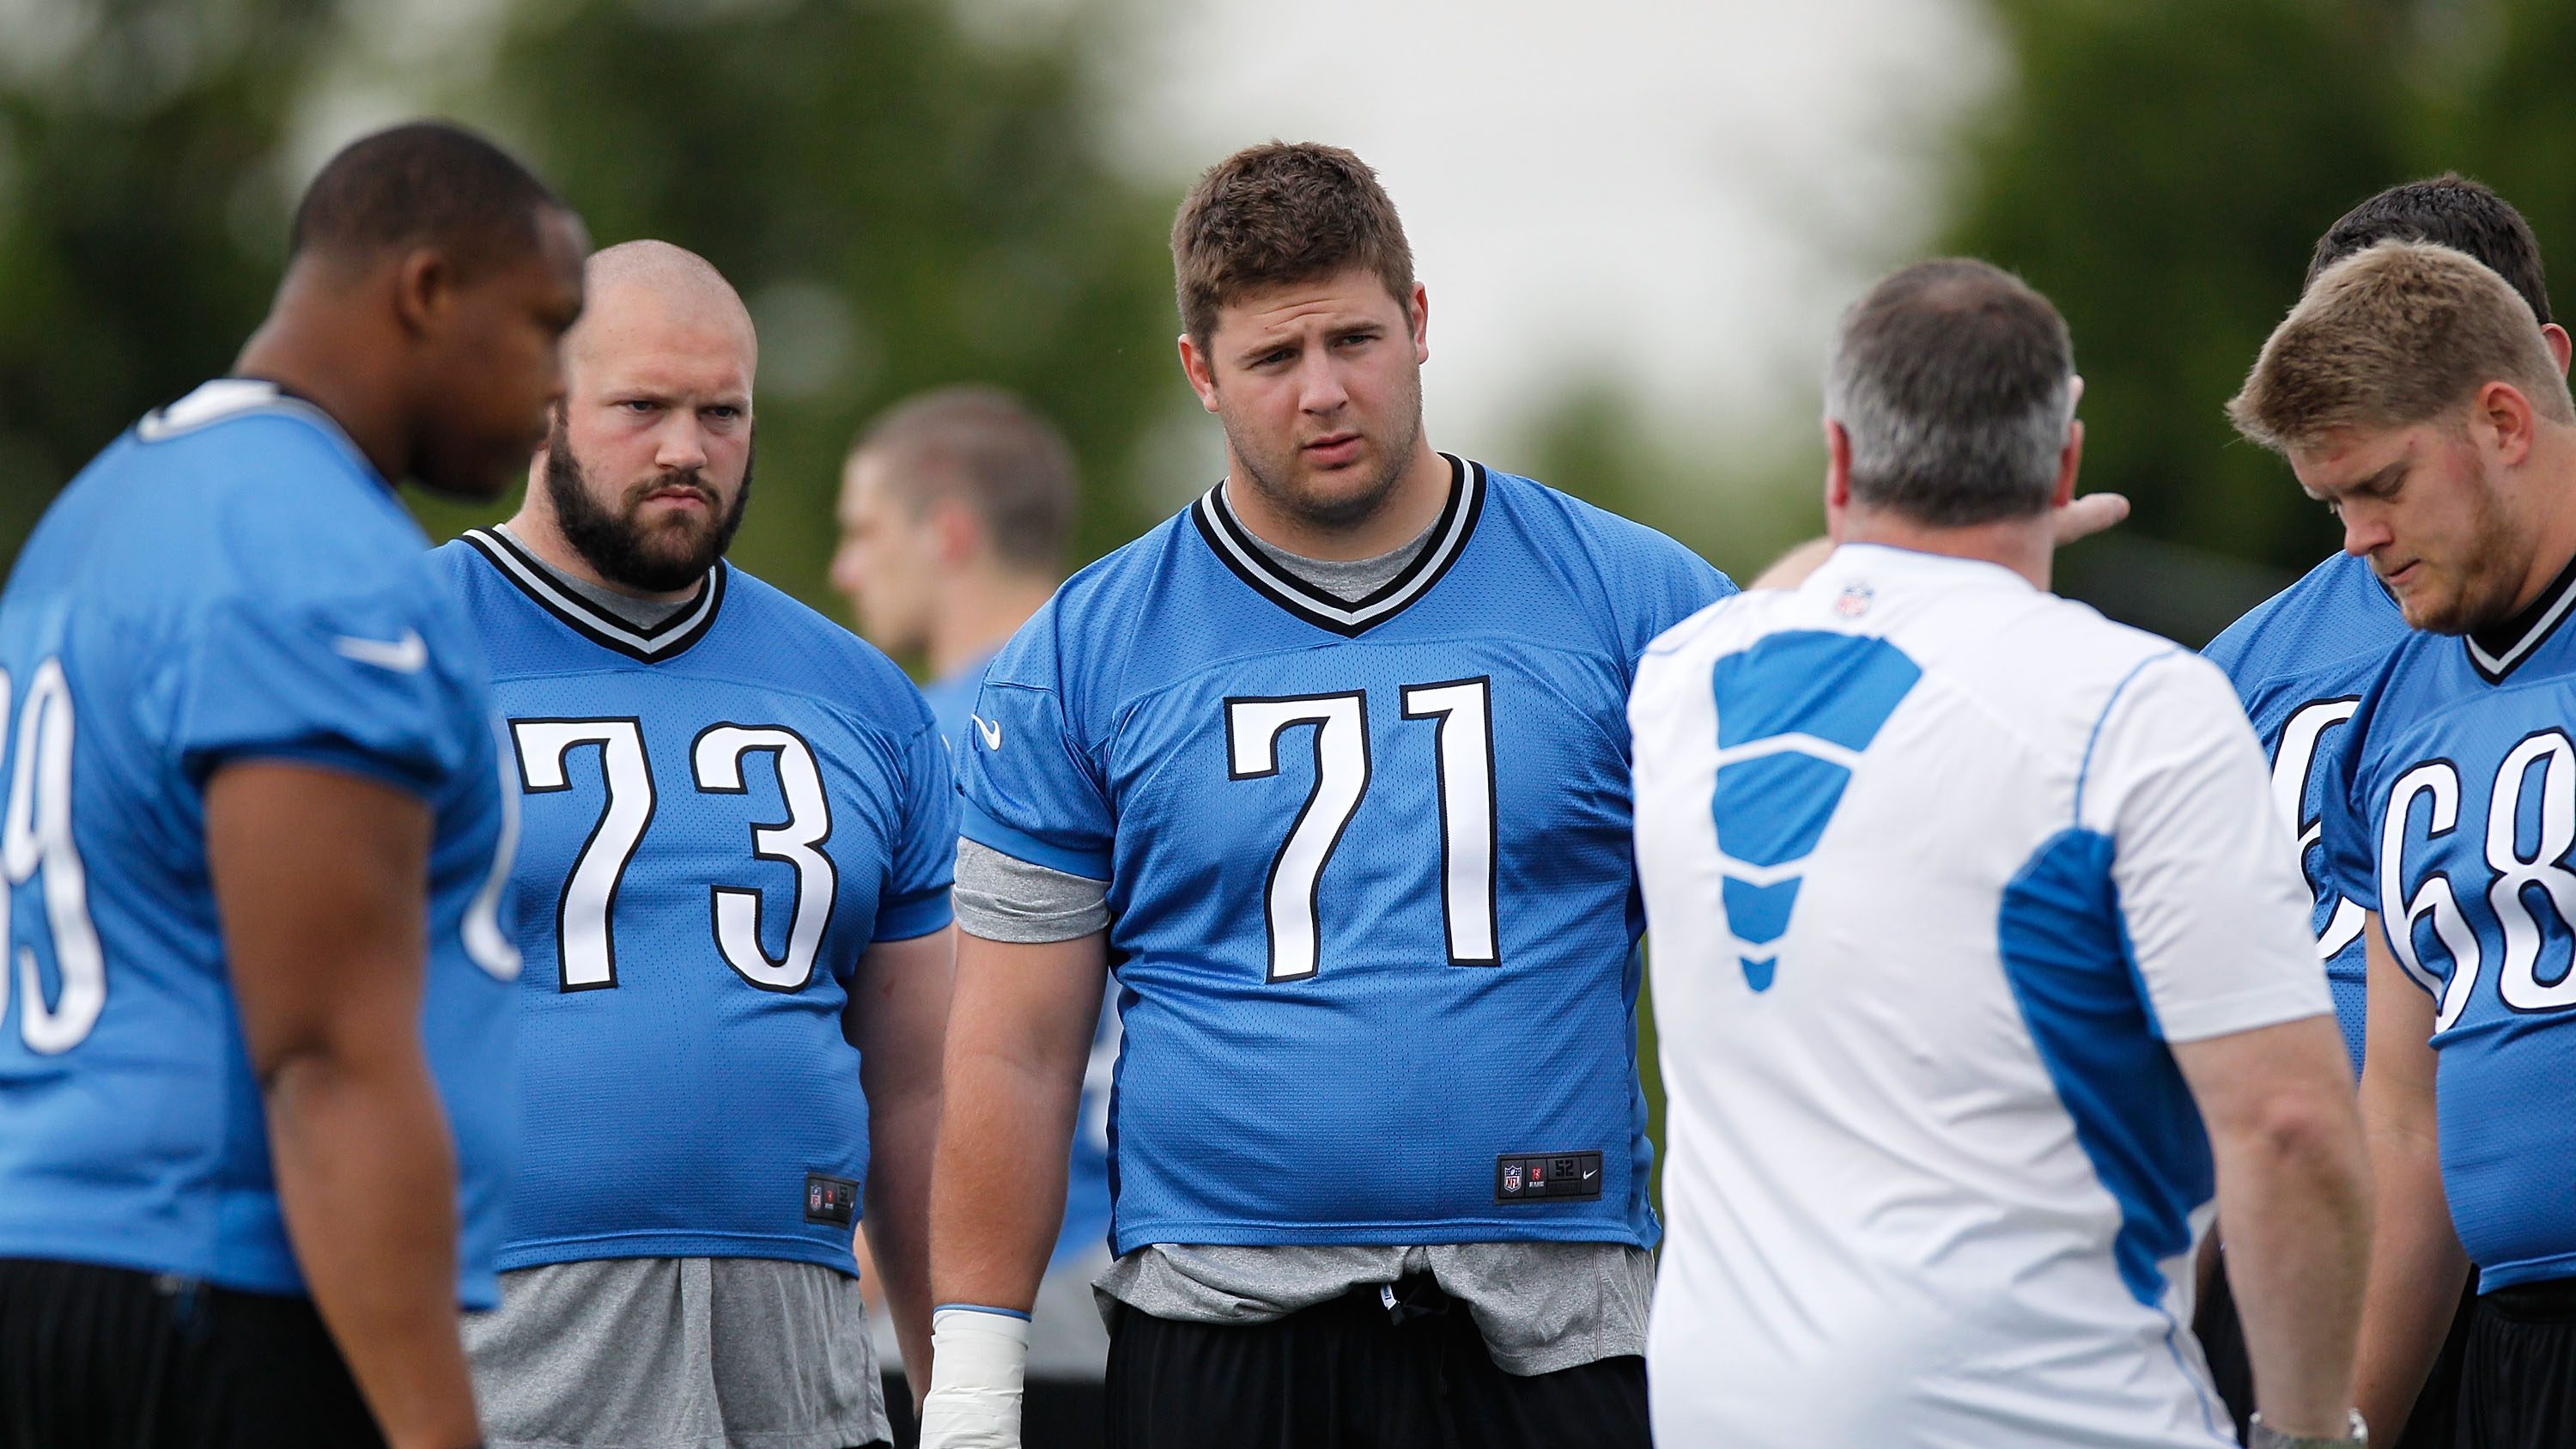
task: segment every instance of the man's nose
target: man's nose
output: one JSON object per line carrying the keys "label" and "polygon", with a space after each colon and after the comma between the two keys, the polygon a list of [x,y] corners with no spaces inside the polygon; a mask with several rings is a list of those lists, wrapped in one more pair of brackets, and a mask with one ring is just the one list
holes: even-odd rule
{"label": "man's nose", "polygon": [[1312,414],[1328,414],[1339,410],[1349,402],[1349,393],[1340,369],[1327,348],[1310,350],[1302,360],[1299,372],[1299,403],[1301,411]]}
{"label": "man's nose", "polygon": [[675,409],[658,431],[655,463],[664,471],[683,472],[702,469],[708,461],[705,430],[693,412]]}
{"label": "man's nose", "polygon": [[2384,520],[2369,512],[2346,508],[2342,515],[2344,551],[2356,557],[2365,557],[2393,541],[2393,534]]}

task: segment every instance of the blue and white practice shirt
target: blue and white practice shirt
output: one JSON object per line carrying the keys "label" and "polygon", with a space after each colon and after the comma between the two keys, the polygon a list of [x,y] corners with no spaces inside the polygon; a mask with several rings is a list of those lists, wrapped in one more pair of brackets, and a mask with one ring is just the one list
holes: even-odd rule
{"label": "blue and white practice shirt", "polygon": [[868,1110],[844,1020],[853,973],[872,944],[925,936],[949,924],[956,805],[949,758],[919,692],[885,655],[759,579],[719,562],[691,607],[641,630],[564,588],[506,535],[477,529],[433,555],[484,643],[522,797],[523,840],[511,879],[520,919],[523,1161],[500,1263],[506,1269],[615,1257],[754,1257],[809,1262],[848,1273],[868,1160]]}
{"label": "blue and white practice shirt", "polygon": [[5,890],[0,890],[0,944],[13,964],[0,999],[0,1254],[173,1274],[259,1294],[303,1293],[273,1178],[262,1095],[250,1067],[208,870],[203,789],[215,773],[236,762],[290,762],[350,773],[418,797],[432,811],[422,1038],[448,1121],[458,1177],[460,1301],[489,1307],[515,1136],[515,952],[497,915],[511,832],[481,651],[464,616],[428,566],[425,539],[383,480],[330,418],[264,382],[228,378],[149,416],[92,462],[52,505],[19,556],[0,606],[0,732],[6,735]]}
{"label": "blue and white practice shirt", "polygon": [[964,836],[1012,857],[1108,884],[1109,941],[1124,1029],[1112,1114],[1113,1251],[1149,1244],[1424,1244],[1503,1241],[1655,1242],[1642,1099],[1634,1056],[1638,937],[1623,708],[1636,660],[1653,636],[1732,587],[1679,544],[1532,482],[1452,460],[1452,493],[1420,556],[1368,599],[1337,600],[1274,566],[1226,506],[1221,486],[1154,531],[1074,576],[988,668],[961,774]]}
{"label": "blue and white practice shirt", "polygon": [[2328,813],[2344,808],[2349,790],[2350,721],[2384,656],[2409,632],[2401,614],[2365,559],[2339,552],[2235,623],[2206,647],[2203,654],[2227,673],[2271,761],[2276,804],[2297,836],[2313,899],[2312,924],[2355,1072],[2362,1067],[2366,1001],[2363,932],[2366,903],[2334,887],[2326,868],[2322,836]]}
{"label": "blue and white practice shirt", "polygon": [[1656,1437],[1670,1444],[1940,1446],[1958,1449],[2232,1445],[2232,1429],[2189,1330],[2192,1252],[2210,1217],[2215,1175],[2205,1129],[2168,1046],[2329,1013],[2293,844],[2273,808],[2260,751],[2220,672],[2190,652],[2061,599],[1990,563],[1846,544],[1796,591],[1758,591],[1706,610],[1655,644],[1633,696],[1637,849],[1649,920],[1669,1129],[1665,1203],[1672,1222],[1648,1342]]}
{"label": "blue and white practice shirt", "polygon": [[2350,802],[2329,816],[2325,834],[2333,885],[2378,911],[2397,965],[2437,1001],[2433,1034],[2441,1173],[2452,1218],[2484,1291],[2576,1274],[2576,1115],[2566,1110],[2567,1081],[2576,1067],[2576,867],[2576,631],[2561,626],[2576,602],[2574,563],[2517,617],[2466,638],[2413,632],[2385,656],[2351,723]]}

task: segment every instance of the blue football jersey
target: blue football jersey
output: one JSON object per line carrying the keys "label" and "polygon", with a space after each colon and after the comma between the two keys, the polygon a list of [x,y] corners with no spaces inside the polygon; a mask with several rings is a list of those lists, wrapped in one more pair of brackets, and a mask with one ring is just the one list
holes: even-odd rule
{"label": "blue football jersey", "polygon": [[207,868],[203,787],[216,771],[244,760],[301,762],[364,776],[420,797],[432,811],[423,1040],[448,1116],[459,1180],[461,1301],[488,1307],[516,1124],[511,986],[518,959],[496,914],[510,831],[482,657],[469,625],[427,565],[426,541],[383,481],[328,417],[265,383],[226,379],[144,419],[73,480],[24,546],[0,605],[0,714],[7,801],[0,941],[16,964],[0,1023],[0,1253],[182,1275],[261,1294],[304,1292],[274,1187],[261,1093],[248,1060]]}
{"label": "blue football jersey", "polygon": [[[1069,1156],[1065,1214],[1050,1262],[1051,1268],[1075,1262],[1105,1241],[1110,1215],[1109,1162],[1107,1130],[1110,1088],[1120,1038],[1112,984],[1105,994],[1084,1079]],[[922,690],[953,757],[963,751],[983,677],[993,655],[989,653]]]}
{"label": "blue football jersey", "polygon": [[1630,842],[1626,692],[1648,642],[1732,586],[1675,542],[1526,480],[1453,461],[1453,492],[1421,556],[1365,600],[1335,599],[1272,565],[1225,505],[1222,489],[1070,580],[989,667],[961,770],[964,834],[1006,854],[1106,882],[1124,1036],[1112,1108],[1113,1245],[1383,1243],[1539,1240],[1654,1242],[1634,1038],[1641,914]]}
{"label": "blue football jersey", "polygon": [[2325,833],[2332,884],[2378,910],[2398,964],[2438,1002],[2434,1031],[2441,1167],[2451,1215],[2485,1290],[2576,1274],[2576,1202],[2566,1190],[2576,1171],[2576,1119],[2564,1109],[2564,1083],[2576,1063],[2576,885],[2576,740],[2576,631],[2558,627],[2576,599],[2576,564],[2527,613],[2469,638],[2412,633],[2386,653],[2353,718],[2349,806],[2329,813]]}
{"label": "blue football jersey", "polygon": [[522,841],[511,879],[520,918],[523,1168],[511,1204],[502,1268],[601,1258],[712,1256],[794,1259],[854,1272],[849,1240],[868,1163],[868,1114],[843,1018],[854,968],[871,944],[923,936],[949,924],[956,803],[947,755],[919,692],[883,654],[762,581],[718,563],[693,607],[641,631],[563,589],[509,538],[477,530],[433,555],[482,638],[521,790]]}
{"label": "blue football jersey", "polygon": [[2349,722],[2384,655],[2409,633],[2400,612],[2364,559],[2339,552],[2235,623],[2206,647],[2205,654],[2228,675],[2271,761],[2274,797],[2296,834],[2314,901],[2312,922],[2338,1017],[2356,1072],[2362,1065],[2366,992],[2362,929],[2366,907],[2330,884],[2322,857],[2322,825],[2329,809],[2340,809],[2348,791]]}

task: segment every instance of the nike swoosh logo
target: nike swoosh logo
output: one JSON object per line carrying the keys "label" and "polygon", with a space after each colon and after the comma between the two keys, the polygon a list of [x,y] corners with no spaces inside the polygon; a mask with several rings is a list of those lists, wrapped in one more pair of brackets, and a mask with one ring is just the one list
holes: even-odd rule
{"label": "nike swoosh logo", "polygon": [[355,661],[401,673],[417,673],[429,662],[425,642],[416,630],[407,630],[398,639],[387,641],[351,636],[339,636],[334,643],[335,652]]}
{"label": "nike swoosh logo", "polygon": [[1002,733],[1000,726],[996,723],[987,721],[978,715],[970,714],[970,718],[977,727],[987,749],[998,751],[1001,745]]}
{"label": "nike swoosh logo", "polygon": [[1583,1172],[1582,1179],[1587,1181],[1599,1176],[1599,1169]]}

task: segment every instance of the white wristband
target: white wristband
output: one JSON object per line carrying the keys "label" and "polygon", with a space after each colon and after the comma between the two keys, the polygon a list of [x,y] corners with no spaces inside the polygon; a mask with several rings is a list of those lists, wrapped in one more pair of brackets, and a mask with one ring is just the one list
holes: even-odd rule
{"label": "white wristband", "polygon": [[932,1371],[920,1418],[920,1449],[1019,1449],[1023,1383],[1030,1328],[1027,1318],[998,1310],[955,1305],[939,1307],[933,1314]]}

